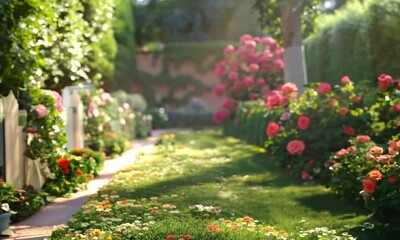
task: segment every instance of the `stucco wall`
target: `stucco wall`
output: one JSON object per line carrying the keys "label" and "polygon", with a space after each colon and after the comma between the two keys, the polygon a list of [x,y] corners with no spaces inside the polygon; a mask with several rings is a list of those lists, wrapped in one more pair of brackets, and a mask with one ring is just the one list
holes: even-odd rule
{"label": "stucco wall", "polygon": [[[194,63],[189,61],[182,61],[177,68],[172,63],[168,65],[169,71],[169,76],[174,77],[181,75],[190,75],[199,80],[211,88],[216,84],[219,83],[219,79],[214,75],[213,70],[208,71],[203,73],[198,72]],[[163,56],[159,56],[154,59],[152,54],[141,53],[136,55],[136,59],[137,69],[140,71],[146,72],[154,76],[160,74],[163,69]],[[216,97],[211,91],[204,94],[197,96],[193,96],[193,98],[197,98],[204,102],[206,108],[210,110],[214,110],[220,106],[221,99]],[[155,86],[152,86],[156,96],[156,99],[160,99],[165,96],[166,96],[169,91],[169,85],[160,83]],[[182,97],[192,90],[193,86],[188,85],[185,89],[182,88],[175,92],[174,96],[178,97]],[[142,92],[143,90],[141,86],[137,84],[132,84],[130,91],[134,92]],[[203,64],[207,64],[208,61],[213,61],[212,57],[207,58]]]}

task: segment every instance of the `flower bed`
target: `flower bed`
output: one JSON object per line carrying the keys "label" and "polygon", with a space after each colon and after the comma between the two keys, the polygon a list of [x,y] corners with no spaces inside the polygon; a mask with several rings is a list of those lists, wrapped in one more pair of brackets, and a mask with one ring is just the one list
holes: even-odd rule
{"label": "flower bed", "polygon": [[[349,206],[347,202],[329,197],[323,186],[302,186],[301,182],[274,167],[263,162],[264,155],[261,148],[249,145],[232,138],[226,138],[209,131],[205,133],[197,131],[165,135],[159,139],[155,151],[142,155],[137,162],[115,175],[107,185],[89,199],[82,209],[73,216],[66,226],[54,231],[50,239],[96,238],[101,239],[258,239],[317,239],[318,235],[323,235],[330,239],[354,239],[346,230],[344,225],[358,226],[366,216],[360,213],[350,216],[350,212],[354,213],[358,206]],[[326,211],[314,208],[318,205]]]}

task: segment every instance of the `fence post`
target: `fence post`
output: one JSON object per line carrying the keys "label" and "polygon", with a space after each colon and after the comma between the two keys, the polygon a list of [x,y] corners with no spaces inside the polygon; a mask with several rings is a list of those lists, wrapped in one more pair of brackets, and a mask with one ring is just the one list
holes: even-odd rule
{"label": "fence post", "polygon": [[19,126],[19,117],[18,104],[17,100],[11,91],[8,96],[2,99],[4,110],[4,119],[5,141],[5,180],[20,188],[23,187],[24,181],[24,144],[24,139],[23,127]]}

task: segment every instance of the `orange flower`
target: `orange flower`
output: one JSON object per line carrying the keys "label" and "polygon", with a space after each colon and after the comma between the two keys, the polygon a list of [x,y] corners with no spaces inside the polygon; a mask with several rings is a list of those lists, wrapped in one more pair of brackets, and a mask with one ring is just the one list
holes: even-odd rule
{"label": "orange flower", "polygon": [[207,226],[208,229],[213,232],[220,232],[221,230],[218,225],[214,224],[211,224]]}
{"label": "orange flower", "polygon": [[270,226],[267,226],[263,227],[263,230],[267,232],[270,232],[274,230],[274,227]]}
{"label": "orange flower", "polygon": [[97,229],[94,229],[92,232],[93,235],[95,236],[99,236],[101,234],[101,230]]}
{"label": "orange flower", "polygon": [[57,165],[62,168],[68,168],[69,166],[69,161],[65,158],[59,158],[57,161]]}
{"label": "orange flower", "polygon": [[4,183],[5,181],[2,179],[0,179],[0,184]]}
{"label": "orange flower", "polygon": [[75,172],[76,175],[82,175],[83,173],[83,171],[79,169],[78,168]]}
{"label": "orange flower", "polygon": [[159,214],[159,211],[154,209],[153,210],[152,209],[150,213],[154,215],[157,214]]}
{"label": "orange flower", "polygon": [[371,171],[367,174],[371,179],[379,181],[380,180],[383,178],[383,174],[378,170],[373,170]]}
{"label": "orange flower", "polygon": [[248,216],[244,216],[243,219],[244,222],[253,222],[254,220],[254,219]]}
{"label": "orange flower", "polygon": [[370,153],[374,155],[378,155],[383,153],[383,148],[376,146],[372,147],[369,151]]}

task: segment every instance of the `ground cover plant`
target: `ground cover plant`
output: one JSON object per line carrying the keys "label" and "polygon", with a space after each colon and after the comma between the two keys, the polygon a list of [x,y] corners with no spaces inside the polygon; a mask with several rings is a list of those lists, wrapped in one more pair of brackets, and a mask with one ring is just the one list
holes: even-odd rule
{"label": "ground cover plant", "polygon": [[301,239],[355,239],[349,234],[345,232],[349,229],[359,226],[367,217],[362,207],[337,198],[334,193],[320,185],[306,185],[300,180],[288,174],[266,160],[264,149],[243,142],[231,137],[224,137],[220,132],[210,131],[204,132],[184,132],[166,135],[161,139],[153,152],[141,155],[137,162],[116,174],[109,183],[88,201],[72,218],[67,225],[53,232],[51,239]]}

